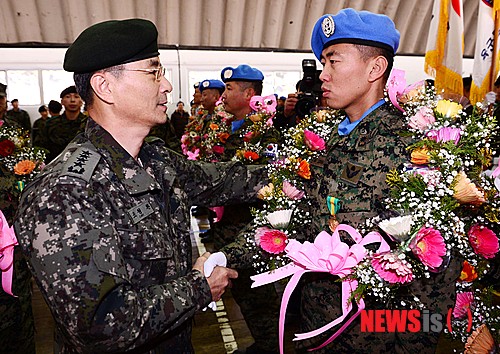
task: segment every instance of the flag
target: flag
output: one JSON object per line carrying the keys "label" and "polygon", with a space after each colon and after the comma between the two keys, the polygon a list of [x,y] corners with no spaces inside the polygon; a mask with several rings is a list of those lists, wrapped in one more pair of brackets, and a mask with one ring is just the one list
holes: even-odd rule
{"label": "flag", "polygon": [[[498,49],[494,50],[496,45],[494,36],[495,30],[495,15],[500,9],[500,0],[479,0],[478,20],[472,79],[473,79],[471,87],[470,99],[473,104],[484,100],[485,96],[488,91],[492,90],[492,86],[498,74]],[[496,57],[495,64],[493,61],[496,53]]]}
{"label": "flag", "polygon": [[424,69],[426,73],[435,78],[435,86],[438,91],[443,90],[463,95],[462,68],[462,64],[464,48],[463,27],[463,9],[462,0],[435,0],[431,19],[425,59]]}

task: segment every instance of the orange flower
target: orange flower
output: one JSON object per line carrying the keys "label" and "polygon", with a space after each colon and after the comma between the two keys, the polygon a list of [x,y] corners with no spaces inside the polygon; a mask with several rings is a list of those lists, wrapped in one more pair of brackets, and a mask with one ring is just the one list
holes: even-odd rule
{"label": "orange flower", "polygon": [[35,169],[36,165],[33,161],[28,160],[24,160],[19,162],[14,166],[14,170],[15,174],[20,175],[27,175],[29,174]]}
{"label": "orange flower", "polygon": [[455,178],[457,182],[454,188],[454,198],[458,200],[461,204],[467,204],[480,205],[486,201],[483,192],[479,191],[476,185],[468,179],[466,175],[462,170]]}
{"label": "orange flower", "polygon": [[216,130],[219,128],[217,124],[215,123],[211,123],[210,125],[210,129],[215,131]]}
{"label": "orange flower", "polygon": [[305,160],[301,160],[299,164],[299,167],[297,173],[299,176],[305,179],[310,179],[311,175],[309,163]]}
{"label": "orange flower", "polygon": [[225,144],[229,136],[229,133],[225,132],[219,134],[219,140],[223,143]]}
{"label": "orange flower", "polygon": [[412,151],[411,156],[411,162],[415,164],[420,165],[426,164],[429,162],[430,158],[428,152],[429,150],[425,147],[421,147],[423,148],[418,148]]}
{"label": "orange flower", "polygon": [[244,156],[244,158],[249,160],[254,161],[259,159],[259,155],[256,153],[252,151],[245,151]]}
{"label": "orange flower", "polygon": [[475,269],[469,262],[465,261],[464,261],[462,270],[459,279],[459,281],[464,282],[471,282],[477,279],[478,275]]}

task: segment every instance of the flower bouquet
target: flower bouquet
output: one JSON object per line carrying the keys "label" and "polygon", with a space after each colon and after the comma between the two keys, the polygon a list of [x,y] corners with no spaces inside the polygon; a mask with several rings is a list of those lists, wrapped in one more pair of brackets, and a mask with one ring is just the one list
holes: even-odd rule
{"label": "flower bouquet", "polygon": [[26,183],[33,179],[44,168],[45,150],[31,147],[30,142],[29,135],[19,128],[8,126],[0,119],[0,210],[0,244],[0,270],[2,274],[2,285],[5,292],[12,295],[12,281],[14,265],[14,247],[18,244],[12,227],[8,225],[8,219],[12,220],[15,211],[17,206],[17,202]]}
{"label": "flower bouquet", "polygon": [[231,133],[231,123],[233,120],[233,116],[225,111],[222,103],[218,102],[215,108],[214,114],[209,114],[209,112],[203,109],[198,109],[195,116],[191,117],[191,120],[186,127],[184,135],[181,138],[181,146],[183,154],[187,156],[189,160],[200,160],[210,162],[220,161],[221,157],[224,153],[224,147],[227,139]]}
{"label": "flower bouquet", "polygon": [[268,160],[276,158],[278,145],[280,138],[279,134],[273,124],[273,120],[275,116],[277,103],[275,95],[264,96],[252,96],[249,105],[253,112],[246,116],[242,127],[239,132],[239,136],[242,141],[242,145],[236,148],[234,159],[239,160],[247,164],[264,163]]}
{"label": "flower bouquet", "polygon": [[34,178],[44,167],[44,159],[46,155],[46,150],[31,146],[29,135],[21,129],[8,126],[0,120],[0,164],[5,171],[0,188],[1,191],[17,198],[27,182]]}
{"label": "flower bouquet", "polygon": [[482,173],[491,166],[492,156],[490,142],[496,123],[489,107],[478,103],[468,115],[461,105],[448,99],[444,93],[439,94],[431,87],[422,82],[406,87],[402,73],[395,69],[388,84],[388,94],[394,105],[404,113],[408,123],[408,134],[412,135],[416,142],[408,148],[411,153],[411,160],[404,170],[388,172],[386,180],[392,191],[386,207],[396,216],[385,220],[378,217],[368,221],[364,233],[375,227],[397,245],[387,252],[372,252],[354,269],[353,278],[360,281],[355,296],[360,297],[366,293],[377,296],[383,301],[388,299],[399,286],[409,283],[420,277],[428,278],[447,267],[451,257],[463,257],[463,271],[457,282],[457,300],[453,314],[454,328],[459,330],[452,332],[465,342],[468,338],[466,309],[472,310],[472,325],[474,329],[485,323],[497,337],[500,326],[500,307],[492,303],[493,289],[482,282],[499,250],[500,212],[500,196],[492,178]]}
{"label": "flower bouquet", "polygon": [[309,165],[310,160],[320,157],[325,153],[325,142],[343,117],[339,112],[329,109],[321,109],[311,113],[296,126],[289,129],[283,135],[283,142],[275,159],[267,165],[270,183],[259,191],[258,198],[266,202],[262,208],[253,210],[254,219],[253,224],[255,232],[245,234],[247,247],[255,250],[253,264],[257,272],[263,272],[278,268],[289,262],[284,251],[289,239],[297,238],[297,227],[311,222],[311,216],[296,212],[299,203],[305,203],[307,199],[303,190],[303,183],[309,179],[311,175]]}

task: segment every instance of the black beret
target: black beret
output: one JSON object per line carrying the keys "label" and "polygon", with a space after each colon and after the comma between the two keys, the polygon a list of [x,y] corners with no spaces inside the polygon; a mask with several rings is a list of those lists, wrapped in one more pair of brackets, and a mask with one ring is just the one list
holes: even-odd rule
{"label": "black beret", "polygon": [[60,97],[61,99],[65,96],[72,93],[77,94],[77,91],[75,86],[73,85],[74,86],[70,86],[65,89],[60,93]]}
{"label": "black beret", "polygon": [[78,73],[88,73],[121,64],[137,61],[154,57],[159,55],[157,42],[158,32],[155,25],[151,21],[142,19],[128,19],[126,20],[114,20],[98,23],[84,30],[67,50],[65,56],[63,67],[66,71]]}

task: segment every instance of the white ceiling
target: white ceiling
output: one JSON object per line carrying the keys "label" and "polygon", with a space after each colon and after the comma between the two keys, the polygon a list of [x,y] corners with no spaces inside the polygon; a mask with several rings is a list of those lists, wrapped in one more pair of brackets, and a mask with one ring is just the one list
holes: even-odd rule
{"label": "white ceiling", "polygon": [[[188,48],[310,51],[310,34],[315,21],[325,13],[335,13],[340,9],[348,7],[385,14],[392,18],[401,34],[401,41],[398,53],[406,55],[423,55],[425,51],[433,0],[212,0],[0,0],[0,47],[13,46],[33,47],[46,46],[68,46],[85,27],[109,19],[122,19],[136,17],[151,19],[159,29],[159,43],[162,48],[178,47]],[[465,35],[465,57],[473,57],[479,0],[463,0]]]}

